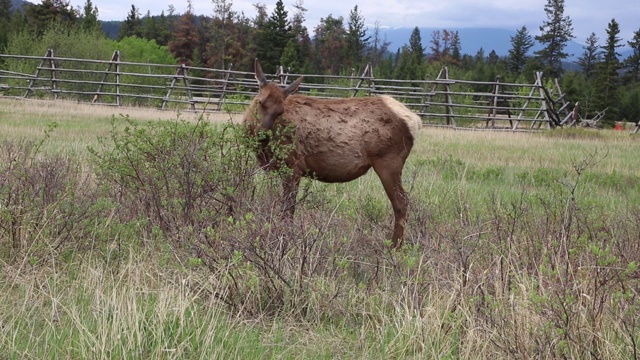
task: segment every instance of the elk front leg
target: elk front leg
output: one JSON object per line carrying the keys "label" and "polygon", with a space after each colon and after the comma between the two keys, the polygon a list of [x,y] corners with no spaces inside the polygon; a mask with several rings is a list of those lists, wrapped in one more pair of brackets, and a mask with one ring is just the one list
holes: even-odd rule
{"label": "elk front leg", "polygon": [[301,172],[293,170],[293,174],[286,176],[283,182],[283,187],[282,210],[285,217],[289,219],[293,219],[295,211],[298,190],[301,179]]}

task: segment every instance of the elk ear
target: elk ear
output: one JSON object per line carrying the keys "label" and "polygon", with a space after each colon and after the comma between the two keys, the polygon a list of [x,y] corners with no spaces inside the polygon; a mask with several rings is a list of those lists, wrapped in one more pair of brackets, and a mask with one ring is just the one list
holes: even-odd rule
{"label": "elk ear", "polygon": [[298,88],[301,83],[303,79],[303,77],[301,76],[294,82],[285,88],[285,94],[286,96],[290,95],[298,90]]}
{"label": "elk ear", "polygon": [[257,58],[256,57],[254,65],[255,71],[255,77],[258,82],[260,87],[262,87],[266,86],[268,82],[264,74]]}

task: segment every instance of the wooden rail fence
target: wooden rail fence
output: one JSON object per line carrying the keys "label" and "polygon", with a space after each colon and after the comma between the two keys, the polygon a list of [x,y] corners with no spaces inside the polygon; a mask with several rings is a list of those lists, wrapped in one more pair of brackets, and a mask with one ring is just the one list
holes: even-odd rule
{"label": "wooden rail fence", "polygon": [[[182,109],[188,111],[213,111],[242,112],[257,92],[257,86],[253,73],[227,69],[214,69],[181,65],[122,62],[120,52],[116,50],[110,60],[77,59],[54,56],[53,50],[48,50],[43,57],[0,54],[0,94],[25,98],[65,99],[118,106],[129,105],[153,106],[162,109]],[[579,120],[576,110],[567,102],[556,79],[550,89],[545,86],[541,72],[536,73],[532,84],[519,84],[502,82],[499,76],[492,82],[469,81],[450,79],[448,68],[444,67],[434,79],[412,80],[375,79],[373,68],[368,64],[362,73],[349,76],[315,75],[304,74],[305,79],[299,91],[307,95],[321,97],[343,97],[386,94],[395,97],[420,116],[425,124],[480,129],[501,129],[514,131],[556,127],[562,125],[572,125]],[[271,80],[284,84],[302,75],[285,72],[281,66],[279,71],[271,76]]]}

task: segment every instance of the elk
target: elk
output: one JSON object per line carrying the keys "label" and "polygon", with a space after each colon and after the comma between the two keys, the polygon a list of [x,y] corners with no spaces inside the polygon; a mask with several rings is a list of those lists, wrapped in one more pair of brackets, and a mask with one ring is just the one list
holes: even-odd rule
{"label": "elk", "polygon": [[[323,99],[295,94],[302,81],[302,76],[284,88],[267,80],[257,58],[255,64],[255,76],[260,90],[245,112],[243,122],[250,136],[257,140],[256,156],[261,167],[268,170],[276,170],[284,165],[292,170],[283,179],[283,191],[282,203],[287,217],[293,218],[299,184],[302,176],[329,183],[340,183],[352,181],[363,175],[371,168],[376,172],[391,203],[395,217],[393,234],[391,239],[393,248],[399,248],[402,244],[407,215],[408,199],[402,184],[402,171],[422,124],[421,119],[398,101],[388,96],[361,97],[334,99]],[[274,144],[289,145],[281,161],[274,161]],[[287,128],[291,131],[282,131]]]}

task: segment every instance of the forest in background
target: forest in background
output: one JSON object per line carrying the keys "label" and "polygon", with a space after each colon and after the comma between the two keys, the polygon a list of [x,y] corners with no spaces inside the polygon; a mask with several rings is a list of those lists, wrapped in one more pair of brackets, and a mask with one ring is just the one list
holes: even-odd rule
{"label": "forest in background", "polygon": [[[345,16],[326,15],[313,30],[304,26],[306,9],[302,0],[298,0],[288,9],[281,0],[276,1],[272,11],[268,13],[266,4],[255,3],[253,16],[235,11],[231,0],[212,0],[212,16],[194,15],[190,0],[185,14],[177,14],[173,6],[159,14],[141,14],[139,8],[133,4],[123,22],[100,22],[99,9],[89,0],[80,8],[73,8],[66,0],[42,0],[37,4],[25,3],[21,9],[15,9],[12,0],[0,0],[0,49],[3,53],[41,56],[51,47],[57,56],[97,59],[109,59],[114,50],[120,50],[126,61],[169,64],[180,63],[196,66],[252,71],[253,58],[259,57],[266,72],[275,73],[281,65],[285,71],[297,74],[359,74],[368,62],[373,65],[375,77],[393,79],[415,79],[434,78],[443,66],[448,66],[452,78],[477,81],[494,81],[497,75],[505,82],[529,83],[535,71],[543,71],[546,78],[558,78],[569,102],[580,102],[583,117],[588,118],[606,109],[604,123],[612,126],[615,121],[637,122],[640,118],[640,28],[630,41],[623,42],[616,19],[611,19],[606,29],[607,39],[600,39],[593,33],[587,40],[582,53],[572,65],[568,66],[567,43],[574,38],[571,18],[564,10],[564,0],[549,0],[545,6],[546,20],[540,24],[540,35],[533,36],[524,25],[511,38],[509,54],[501,57],[494,50],[487,53],[481,48],[476,54],[463,54],[458,32],[447,29],[437,30],[430,34],[422,34],[416,26],[406,43],[395,51],[390,51],[390,44],[381,34],[379,23],[369,29],[357,5]],[[632,49],[628,56],[623,57],[617,52],[623,45]],[[531,50],[537,42],[539,50]]]}

